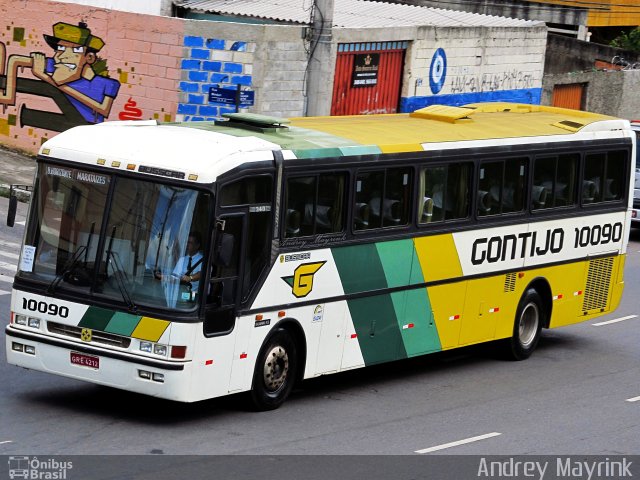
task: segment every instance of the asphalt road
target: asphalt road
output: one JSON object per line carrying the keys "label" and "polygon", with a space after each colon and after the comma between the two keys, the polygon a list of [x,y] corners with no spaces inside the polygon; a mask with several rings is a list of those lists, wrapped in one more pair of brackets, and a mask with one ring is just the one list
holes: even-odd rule
{"label": "asphalt road", "polygon": [[[640,230],[632,232],[626,268],[626,288],[621,307],[614,313],[594,321],[543,333],[538,349],[528,361],[514,362],[497,359],[490,346],[474,347],[306,381],[278,411],[259,413],[247,412],[237,395],[193,404],[179,404],[22,369],[5,364],[4,340],[0,360],[0,454],[272,454],[414,454],[419,451],[430,454],[640,454],[640,317],[598,326],[592,324],[640,314]],[[13,277],[23,230],[21,224],[10,230],[4,225],[7,201],[0,197],[0,277]],[[10,308],[10,283],[0,280],[0,317],[6,325]],[[24,220],[25,208],[21,203],[19,219]]]}

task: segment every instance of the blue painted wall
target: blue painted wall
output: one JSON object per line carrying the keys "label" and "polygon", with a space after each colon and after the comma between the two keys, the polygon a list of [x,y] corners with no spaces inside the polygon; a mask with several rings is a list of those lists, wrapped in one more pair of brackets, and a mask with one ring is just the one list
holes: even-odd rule
{"label": "blue painted wall", "polygon": [[457,106],[473,103],[482,102],[511,102],[533,104],[541,104],[542,88],[531,88],[529,89],[505,90],[500,90],[489,92],[477,92],[457,94],[448,94],[427,96],[405,97],[401,97],[400,108],[400,112],[411,112],[435,104]]}

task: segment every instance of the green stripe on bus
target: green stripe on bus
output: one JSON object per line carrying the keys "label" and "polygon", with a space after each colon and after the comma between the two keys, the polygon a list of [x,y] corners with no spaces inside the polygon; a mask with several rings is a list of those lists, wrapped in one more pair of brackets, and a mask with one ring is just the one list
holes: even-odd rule
{"label": "green stripe on bus", "polygon": [[406,353],[396,318],[394,306],[390,295],[381,295],[351,300],[347,301],[365,364],[368,365],[406,358]]}
{"label": "green stripe on bus", "polygon": [[345,294],[359,293],[374,290],[387,288],[387,283],[385,273],[378,254],[375,244],[366,244],[332,249],[332,252]]}
{"label": "green stripe on bus", "polygon": [[339,148],[319,148],[315,149],[296,149],[292,150],[298,159],[330,158],[340,157],[344,156]]}
{"label": "green stripe on bus", "polygon": [[[405,351],[408,356],[412,356],[441,349],[437,329],[431,317],[431,308],[426,289],[422,288],[393,293],[391,296]],[[418,257],[415,251],[413,239],[395,241],[381,242],[376,245],[389,287],[403,286],[423,283],[424,279]]]}
{"label": "green stripe on bus", "polygon": [[95,330],[104,331],[109,322],[114,315],[114,311],[92,306],[90,306],[83,316],[78,326],[80,327],[93,329]]}
{"label": "green stripe on bus", "polygon": [[441,345],[436,325],[431,314],[431,307],[426,289],[420,288],[396,293],[397,297],[394,300],[394,304],[402,304],[402,312],[398,322],[404,345],[406,352],[409,357],[441,350]]}
{"label": "green stripe on bus", "polygon": [[414,259],[414,246],[412,238],[406,240],[402,240],[376,243],[376,247],[385,275],[388,286],[391,287],[405,286],[409,284],[412,271],[412,262]]}
{"label": "green stripe on bus", "polygon": [[111,333],[126,336],[131,336],[131,335],[140,321],[142,317],[137,315],[133,315],[121,312],[116,312],[107,325],[105,331]]}
{"label": "green stripe on bus", "polygon": [[340,150],[344,156],[369,155],[378,154],[382,153],[379,147],[375,145],[367,145],[363,146],[355,146],[341,147]]}

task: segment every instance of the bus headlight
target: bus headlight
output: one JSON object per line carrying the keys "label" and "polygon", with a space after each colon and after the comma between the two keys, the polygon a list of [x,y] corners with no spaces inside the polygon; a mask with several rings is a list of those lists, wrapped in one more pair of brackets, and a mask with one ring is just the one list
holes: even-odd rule
{"label": "bus headlight", "polygon": [[140,344],[140,351],[147,353],[152,353],[152,345],[154,345],[150,342],[141,341]]}
{"label": "bus headlight", "polygon": [[19,314],[15,314],[14,319],[15,323],[18,325],[20,325],[27,326],[28,322],[28,317],[25,315]]}
{"label": "bus headlight", "polygon": [[155,355],[164,356],[166,357],[167,353],[167,346],[165,345],[158,344],[154,344],[153,350]]}
{"label": "bus headlight", "polygon": [[40,319],[32,317],[29,317],[28,320],[28,325],[30,328],[39,329],[40,327]]}

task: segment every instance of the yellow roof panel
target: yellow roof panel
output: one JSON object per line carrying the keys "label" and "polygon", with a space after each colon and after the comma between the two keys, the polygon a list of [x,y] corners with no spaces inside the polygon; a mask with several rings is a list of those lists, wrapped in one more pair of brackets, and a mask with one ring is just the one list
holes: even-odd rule
{"label": "yellow roof panel", "polygon": [[615,119],[608,116],[580,111],[535,105],[504,103],[469,104],[461,108],[436,106],[420,110],[413,114],[398,114],[330,117],[303,117],[291,119],[291,125],[341,137],[362,145],[378,145],[384,151],[394,151],[393,146],[415,145],[429,143],[554,135],[569,135],[594,122]]}

